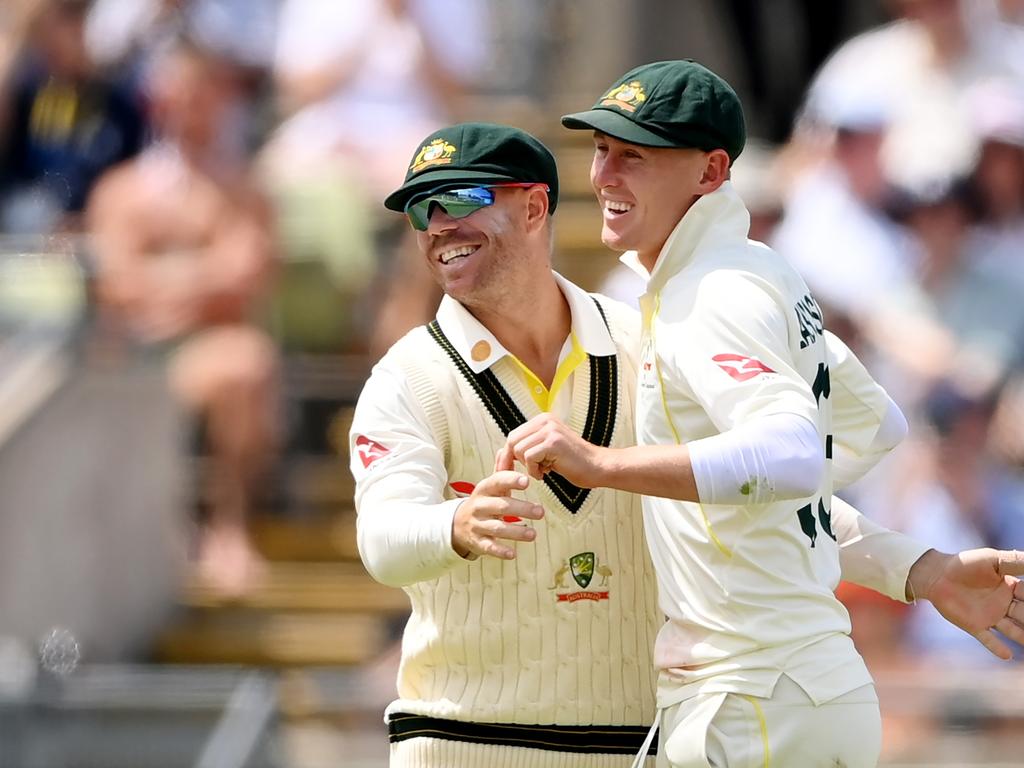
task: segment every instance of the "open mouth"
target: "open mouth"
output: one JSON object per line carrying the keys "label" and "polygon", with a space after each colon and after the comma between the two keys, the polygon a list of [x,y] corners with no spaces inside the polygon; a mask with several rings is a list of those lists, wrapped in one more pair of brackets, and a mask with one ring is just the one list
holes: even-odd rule
{"label": "open mouth", "polygon": [[460,259],[465,258],[474,253],[479,249],[480,245],[463,245],[442,251],[438,256],[438,261],[446,266]]}
{"label": "open mouth", "polygon": [[622,201],[618,201],[606,200],[604,203],[604,212],[613,216],[618,216],[629,212],[634,206],[634,204]]}

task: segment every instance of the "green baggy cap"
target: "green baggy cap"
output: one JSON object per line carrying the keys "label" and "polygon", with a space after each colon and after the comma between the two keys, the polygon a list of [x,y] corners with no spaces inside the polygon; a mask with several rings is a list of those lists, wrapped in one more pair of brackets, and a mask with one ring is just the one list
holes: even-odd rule
{"label": "green baggy cap", "polygon": [[646,146],[673,148],[724,149],[733,162],[742,151],[746,136],[742,106],[732,87],[712,71],[692,60],[654,62],[640,66],[622,76],[590,110],[561,117],[562,124],[569,129],[594,129],[626,142]]}
{"label": "green baggy cap", "polygon": [[546,146],[533,136],[517,128],[498,124],[473,122],[459,124],[438,130],[426,138],[413,156],[403,185],[385,198],[384,205],[390,210],[402,212],[410,197],[442,187],[462,183],[478,184],[512,182],[531,182],[548,185],[549,189],[549,211],[554,212],[558,197],[558,180],[555,159]]}

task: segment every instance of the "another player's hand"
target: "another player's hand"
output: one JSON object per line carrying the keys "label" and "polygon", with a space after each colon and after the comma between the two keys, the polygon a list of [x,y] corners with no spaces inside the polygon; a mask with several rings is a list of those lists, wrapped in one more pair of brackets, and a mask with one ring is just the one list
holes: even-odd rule
{"label": "another player's hand", "polygon": [[544,516],[543,508],[531,502],[511,498],[511,491],[526,489],[530,479],[518,472],[504,470],[497,471],[477,484],[472,494],[457,508],[452,525],[452,547],[460,556],[472,559],[480,555],[488,555],[509,561],[515,558],[515,550],[500,541],[533,542],[537,532],[531,527],[521,524],[520,519],[539,520]]}
{"label": "another player's hand", "polygon": [[585,440],[557,418],[547,412],[533,418],[509,433],[505,448],[499,454],[499,462],[508,461],[509,455],[525,466],[528,474],[533,478],[540,479],[548,472],[555,471],[578,487],[591,488],[599,484],[598,480],[601,476],[599,461],[602,449]]}
{"label": "another player's hand", "polygon": [[931,550],[921,557],[911,570],[908,580],[913,595],[930,601],[945,619],[972,635],[988,650],[1001,659],[1009,660],[1013,657],[1010,648],[1000,640],[993,630],[1018,643],[1024,644],[1024,583],[1016,577],[1024,573],[1024,552],[986,548],[963,551],[953,556]]}

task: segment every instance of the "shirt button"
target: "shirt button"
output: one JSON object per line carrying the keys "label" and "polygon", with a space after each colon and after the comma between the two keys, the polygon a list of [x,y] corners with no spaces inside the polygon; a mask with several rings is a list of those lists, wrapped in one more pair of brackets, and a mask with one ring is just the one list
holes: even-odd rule
{"label": "shirt button", "polygon": [[544,390],[542,386],[536,386],[534,390],[536,394],[542,394]]}

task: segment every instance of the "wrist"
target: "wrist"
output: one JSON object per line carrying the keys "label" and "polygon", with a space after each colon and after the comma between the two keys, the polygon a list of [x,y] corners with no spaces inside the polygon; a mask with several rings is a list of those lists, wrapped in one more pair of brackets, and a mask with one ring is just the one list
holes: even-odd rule
{"label": "wrist", "polygon": [[592,464],[594,474],[587,486],[594,488],[604,487],[611,488],[618,488],[617,482],[620,478],[622,467],[621,457],[622,449],[596,448]]}
{"label": "wrist", "polygon": [[931,600],[934,585],[938,580],[952,555],[945,554],[934,549],[928,549],[913,565],[908,573],[906,589],[906,597],[908,602],[915,602],[919,600]]}
{"label": "wrist", "polygon": [[467,560],[474,560],[477,556],[466,546],[461,543],[457,531],[457,524],[459,520],[459,514],[465,504],[470,499],[461,499],[459,504],[455,508],[451,522],[449,542],[452,549],[460,558]]}

